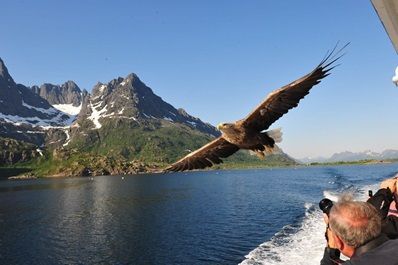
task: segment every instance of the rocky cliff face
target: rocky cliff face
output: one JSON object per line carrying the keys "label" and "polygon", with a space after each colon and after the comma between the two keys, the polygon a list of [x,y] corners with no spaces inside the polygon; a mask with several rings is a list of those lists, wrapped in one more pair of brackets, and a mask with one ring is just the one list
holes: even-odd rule
{"label": "rocky cliff face", "polygon": [[84,99],[88,94],[87,90],[82,90],[78,87],[76,83],[72,81],[68,81],[61,85],[55,85],[46,83],[40,86],[34,86],[30,89],[36,94],[45,99],[52,105],[70,105],[74,107],[80,107]]}
{"label": "rocky cliff face", "polygon": [[11,165],[17,162],[23,162],[28,161],[40,155],[41,150],[36,147],[35,145],[19,141],[12,139],[8,139],[0,138],[0,165]]}
{"label": "rocky cliff face", "polygon": [[56,126],[63,125],[64,123],[69,117],[55,109],[45,100],[39,96],[35,94],[28,88],[20,84],[16,84],[10,75],[2,60],[0,58],[0,120],[17,123],[29,124],[33,126],[49,126],[53,125]]}

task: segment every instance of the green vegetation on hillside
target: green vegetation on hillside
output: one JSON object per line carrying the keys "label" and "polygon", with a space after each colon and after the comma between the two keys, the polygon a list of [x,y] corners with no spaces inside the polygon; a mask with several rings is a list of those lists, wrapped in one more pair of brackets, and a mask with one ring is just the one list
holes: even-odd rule
{"label": "green vegetation on hillside", "polygon": [[107,122],[100,130],[92,130],[86,135],[79,135],[66,147],[69,149],[75,149],[81,152],[89,152],[95,154],[107,156],[122,157],[129,160],[139,160],[145,162],[168,163],[174,161],[183,154],[187,154],[191,150],[195,150],[212,139],[210,136],[183,125],[166,126],[168,124],[147,124],[144,126],[139,126],[134,122]]}
{"label": "green vegetation on hillside", "polygon": [[[158,171],[179,159],[190,152],[199,148],[214,138],[208,135],[181,124],[161,123],[149,123],[139,125],[135,122],[114,121],[103,123],[103,127],[97,130],[87,130],[77,133],[66,147],[43,150],[43,156],[38,156],[26,162],[18,163],[13,166],[32,170],[33,175],[40,177],[45,176],[77,176],[129,174]],[[274,166],[283,166],[296,165],[295,161],[284,154],[272,155],[263,160],[245,151],[239,151],[225,160],[223,164],[217,165],[212,169],[241,168],[256,168]]]}
{"label": "green vegetation on hillside", "polygon": [[236,169],[241,168],[239,169],[248,168],[255,168],[276,167],[281,167],[299,165],[296,161],[285,154],[274,154],[266,156],[264,159],[260,159],[255,155],[251,155],[248,151],[244,150],[240,150],[232,156],[224,159],[224,163],[215,166],[215,168],[228,169],[232,168]]}

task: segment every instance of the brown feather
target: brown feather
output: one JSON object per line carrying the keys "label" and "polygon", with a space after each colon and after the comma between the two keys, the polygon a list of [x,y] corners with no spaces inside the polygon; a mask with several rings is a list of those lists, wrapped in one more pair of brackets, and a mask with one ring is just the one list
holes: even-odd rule
{"label": "brown feather", "polygon": [[[285,114],[291,109],[298,106],[299,101],[307,95],[312,87],[319,83],[324,78],[329,75],[329,71],[334,67],[330,67],[332,63],[333,63],[341,57],[334,58],[337,54],[333,55],[334,49],[312,72],[270,93],[263,102],[256,107],[242,122],[243,126],[249,127],[258,131],[262,131],[267,129],[277,120]],[[345,46],[337,52],[338,54]]]}
{"label": "brown feather", "polygon": [[239,147],[230,143],[223,138],[220,137],[216,139],[197,150],[187,155],[178,161],[174,163],[165,169],[165,171],[180,171],[196,169],[202,169],[208,167],[210,167],[214,164],[219,164],[223,162],[221,159],[229,156],[239,150]]}

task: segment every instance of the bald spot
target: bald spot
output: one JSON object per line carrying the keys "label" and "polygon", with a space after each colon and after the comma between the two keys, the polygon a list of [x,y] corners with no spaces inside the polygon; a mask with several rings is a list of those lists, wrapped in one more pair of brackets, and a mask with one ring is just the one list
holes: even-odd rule
{"label": "bald spot", "polygon": [[357,209],[354,205],[350,204],[344,204],[339,206],[339,208],[334,210],[333,213],[333,218],[335,218],[339,219],[339,222],[343,222],[352,227],[364,227],[368,225],[369,221],[367,216],[362,214],[364,213],[362,212],[357,210]]}

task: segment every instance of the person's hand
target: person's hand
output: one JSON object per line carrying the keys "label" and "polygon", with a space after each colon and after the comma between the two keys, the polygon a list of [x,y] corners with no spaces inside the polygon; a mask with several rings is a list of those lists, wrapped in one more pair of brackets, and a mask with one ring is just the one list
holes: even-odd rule
{"label": "person's hand", "polygon": [[396,191],[396,187],[397,179],[393,178],[391,179],[387,179],[381,182],[380,187],[381,189],[385,188],[389,188],[392,193],[395,193]]}

